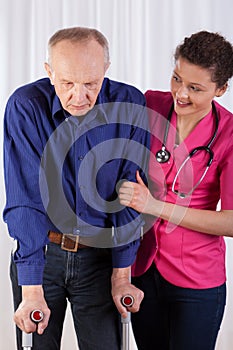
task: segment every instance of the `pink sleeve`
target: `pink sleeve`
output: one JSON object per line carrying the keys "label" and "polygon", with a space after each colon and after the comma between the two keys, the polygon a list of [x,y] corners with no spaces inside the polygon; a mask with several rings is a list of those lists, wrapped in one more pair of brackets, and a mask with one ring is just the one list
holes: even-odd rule
{"label": "pink sleeve", "polygon": [[233,210],[233,148],[232,139],[230,139],[223,156],[223,162],[221,162],[220,169],[221,173],[220,174],[220,178],[221,198],[221,209],[226,210]]}

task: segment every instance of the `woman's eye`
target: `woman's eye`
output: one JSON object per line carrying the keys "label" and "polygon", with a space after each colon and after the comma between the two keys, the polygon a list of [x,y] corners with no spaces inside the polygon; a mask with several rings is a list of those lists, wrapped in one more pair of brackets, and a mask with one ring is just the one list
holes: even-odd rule
{"label": "woman's eye", "polygon": [[175,82],[180,82],[180,79],[176,76],[174,74],[173,79]]}
{"label": "woman's eye", "polygon": [[189,88],[194,91],[195,92],[201,91],[200,90],[198,87],[192,86]]}

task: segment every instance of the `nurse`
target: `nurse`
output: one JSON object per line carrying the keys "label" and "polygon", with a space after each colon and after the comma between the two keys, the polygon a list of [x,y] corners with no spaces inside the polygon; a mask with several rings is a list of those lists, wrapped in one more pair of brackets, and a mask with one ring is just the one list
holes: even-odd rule
{"label": "nurse", "polygon": [[132,272],[134,284],[144,291],[144,298],[139,312],[131,317],[136,341],[139,350],[214,350],[224,311],[226,296],[225,247],[224,236],[233,236],[233,114],[214,100],[223,95],[227,89],[229,80],[233,75],[233,46],[221,34],[201,31],[186,38],[176,49],[174,57],[175,65],[171,80],[171,92],[147,91],[146,96],[149,112],[152,138],[149,176],[151,185],[147,188],[137,173],[137,183],[125,182],[119,190],[119,197],[121,204],[133,208],[154,218],[154,222],[148,229],[142,240]]}

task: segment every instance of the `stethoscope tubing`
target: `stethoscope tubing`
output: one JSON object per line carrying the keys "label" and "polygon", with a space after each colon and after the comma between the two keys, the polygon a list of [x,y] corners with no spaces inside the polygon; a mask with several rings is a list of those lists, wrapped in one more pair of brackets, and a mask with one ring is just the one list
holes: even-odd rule
{"label": "stethoscope tubing", "polygon": [[[210,167],[213,161],[214,153],[211,147],[216,138],[218,130],[219,124],[219,118],[215,104],[213,101],[212,106],[215,117],[215,128],[214,132],[207,145],[198,146],[191,150],[187,156],[182,163],[177,171],[172,184],[172,192],[179,196],[180,198],[184,198],[190,195],[197,187],[201,183]],[[185,165],[198,151],[203,151],[207,152],[209,156],[208,161],[206,165],[206,168],[201,177],[188,193],[179,192],[175,189],[175,185],[177,181],[179,175],[181,171]],[[172,104],[171,108],[168,115],[163,141],[162,148],[155,155],[157,162],[162,163],[167,163],[169,160],[171,155],[169,151],[166,149],[166,145],[167,141],[171,118],[174,108],[174,104]]]}
{"label": "stethoscope tubing", "polygon": [[[190,151],[189,155],[186,157],[192,158],[197,151],[203,150],[209,153],[209,159],[207,165],[208,166],[210,166],[213,160],[214,154],[210,147],[212,146],[213,142],[214,142],[218,131],[219,123],[219,119],[215,104],[213,101],[212,106],[215,117],[215,129],[213,134],[210,140],[207,145],[199,146]],[[174,109],[174,103],[173,103],[169,112],[166,124],[165,131],[163,139],[162,148],[156,154],[156,160],[160,163],[167,163],[170,158],[170,153],[166,148],[166,146],[168,135],[171,119],[172,114]]]}

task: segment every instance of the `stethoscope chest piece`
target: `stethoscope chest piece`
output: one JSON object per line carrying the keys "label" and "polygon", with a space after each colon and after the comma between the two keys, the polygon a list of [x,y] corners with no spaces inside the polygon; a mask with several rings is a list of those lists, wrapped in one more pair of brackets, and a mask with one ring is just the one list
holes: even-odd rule
{"label": "stethoscope chest piece", "polygon": [[170,160],[170,156],[171,156],[169,151],[167,150],[166,150],[165,146],[162,146],[162,149],[157,152],[156,154],[156,158],[157,162],[161,163],[165,163],[168,162],[169,158]]}
{"label": "stethoscope chest piece", "polygon": [[[178,169],[173,181],[172,186],[172,192],[176,194],[181,198],[184,198],[192,194],[192,193],[200,183],[201,183],[205,176],[213,160],[214,154],[211,147],[216,137],[218,129],[219,121],[219,117],[214,103],[212,103],[213,112],[215,116],[215,129],[213,134],[207,145],[200,146],[196,147],[192,150],[189,153],[183,162]],[[207,152],[209,156],[205,171],[201,175],[199,179],[189,192],[187,193],[180,192],[175,189],[176,182],[180,173],[186,164],[196,153],[202,151]],[[171,156],[170,152],[166,149],[167,137],[168,137],[169,125],[171,121],[171,118],[173,110],[173,105],[171,106],[167,120],[163,141],[161,150],[157,151],[155,155],[156,161],[159,163],[167,163]]]}

